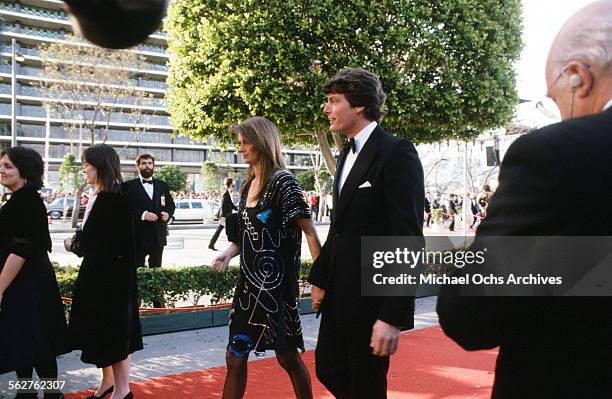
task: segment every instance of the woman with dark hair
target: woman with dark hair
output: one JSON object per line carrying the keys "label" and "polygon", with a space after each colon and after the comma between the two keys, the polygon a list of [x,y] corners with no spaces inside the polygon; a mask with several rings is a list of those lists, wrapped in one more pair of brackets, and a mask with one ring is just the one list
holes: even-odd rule
{"label": "woman with dark hair", "polygon": [[87,183],[94,186],[95,192],[90,198],[86,209],[81,232],[74,237],[66,240],[65,246],[83,259],[75,286],[69,326],[74,348],[82,350],[81,361],[92,364],[102,369],[102,380],[98,389],[90,398],[102,398],[112,392],[112,399],[129,399],[133,397],[129,387],[130,354],[143,348],[138,310],[138,298],[132,227],[127,202],[124,196],[119,157],[111,146],[100,144],[86,149],[82,154],[83,170],[86,176]]}
{"label": "woman with dark hair", "polygon": [[[55,383],[58,374],[56,356],[69,352],[65,338],[67,334],[65,317],[54,271],[48,257],[51,247],[51,241],[48,229],[46,209],[37,191],[42,187],[43,161],[40,155],[32,149],[21,147],[13,147],[0,152],[0,183],[12,193],[10,198],[0,210],[0,374],[15,370],[19,379],[31,380],[34,368],[43,382],[46,399],[63,397]],[[37,394],[33,392],[17,394],[16,398],[35,398]]]}
{"label": "woman with dark hair", "polygon": [[244,395],[247,379],[247,360],[251,350],[257,355],[267,350],[274,350],[279,363],[289,375],[297,398],[312,398],[311,380],[307,370],[297,350],[304,351],[304,347],[299,310],[299,284],[301,233],[305,233],[312,258],[316,260],[320,251],[320,243],[303,192],[294,176],[285,168],[278,129],[271,121],[262,117],[251,117],[234,128],[243,159],[249,165],[245,182],[241,189],[241,198],[238,211],[239,221],[239,243],[234,243],[213,260],[213,268],[220,272],[226,271],[231,257],[240,255],[240,277],[235,292],[229,327],[230,335],[226,354],[227,372],[223,395],[223,399],[240,398]]}

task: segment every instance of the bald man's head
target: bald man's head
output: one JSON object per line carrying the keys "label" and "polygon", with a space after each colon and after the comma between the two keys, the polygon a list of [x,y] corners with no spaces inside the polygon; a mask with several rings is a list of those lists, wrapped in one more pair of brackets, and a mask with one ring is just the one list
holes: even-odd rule
{"label": "bald man's head", "polygon": [[610,99],[612,87],[612,0],[601,0],[586,6],[573,15],[563,26],[551,46],[546,66],[546,76],[549,95],[557,104],[561,110],[562,119],[599,112],[605,103]]}

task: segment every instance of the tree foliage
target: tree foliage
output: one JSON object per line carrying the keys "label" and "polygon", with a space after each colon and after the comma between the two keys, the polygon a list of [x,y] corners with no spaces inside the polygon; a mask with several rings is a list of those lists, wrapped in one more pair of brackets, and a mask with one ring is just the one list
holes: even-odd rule
{"label": "tree foliage", "polygon": [[184,190],[187,185],[187,173],[181,170],[179,166],[170,164],[172,165],[165,165],[156,173],[156,177],[163,181],[167,183],[170,191],[178,192]]}
{"label": "tree foliage", "polygon": [[59,169],[59,182],[58,191],[70,191],[78,189],[83,183],[83,175],[81,172],[81,165],[72,153],[67,153],[64,157]]}
{"label": "tree foliage", "polygon": [[271,0],[263,2],[252,0],[175,0],[171,4],[165,26],[169,34],[171,64],[167,97],[174,126],[182,133],[231,141],[228,126],[252,115],[265,115],[280,127],[284,145],[314,143],[313,133],[327,132],[328,122],[320,110],[325,100],[321,90],[325,81],[343,67],[363,67],[380,75],[387,96],[386,113],[382,125],[395,134],[419,143],[451,138],[472,138],[484,130],[502,126],[511,119],[517,100],[513,62],[517,60],[521,49],[521,0],[395,0],[339,2],[332,0]]}
{"label": "tree foliage", "polygon": [[221,191],[221,186],[219,182],[219,166],[214,162],[209,161],[205,161],[202,166],[202,170],[203,188],[204,193],[210,194]]}
{"label": "tree foliage", "polygon": [[302,172],[301,172],[296,175],[296,179],[302,190],[307,191],[314,191],[315,189],[315,181],[314,172],[311,170],[307,170]]}

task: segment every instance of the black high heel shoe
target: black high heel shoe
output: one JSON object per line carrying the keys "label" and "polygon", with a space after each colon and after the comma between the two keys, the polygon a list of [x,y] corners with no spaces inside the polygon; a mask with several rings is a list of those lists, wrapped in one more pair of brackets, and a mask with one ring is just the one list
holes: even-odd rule
{"label": "black high heel shoe", "polygon": [[103,392],[101,396],[95,396],[95,393],[85,398],[86,399],[102,399],[109,394],[113,392],[114,388],[114,386],[112,386]]}
{"label": "black high heel shoe", "polygon": [[133,399],[133,395],[131,391],[122,399]]}

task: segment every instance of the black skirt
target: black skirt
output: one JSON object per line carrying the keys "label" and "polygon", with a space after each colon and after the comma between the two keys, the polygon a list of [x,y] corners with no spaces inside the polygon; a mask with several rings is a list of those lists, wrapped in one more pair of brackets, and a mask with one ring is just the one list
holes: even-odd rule
{"label": "black skirt", "polygon": [[[46,252],[41,252],[27,260],[19,273],[5,292],[1,305],[0,318],[0,374],[54,360],[59,355],[69,352],[68,336],[65,315],[58,288],[55,274]],[[8,256],[7,247],[0,244],[0,269],[1,271]]]}

